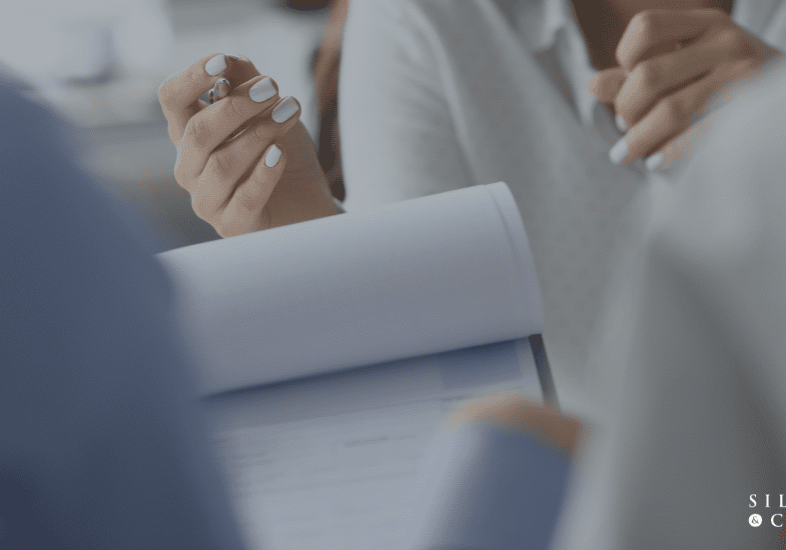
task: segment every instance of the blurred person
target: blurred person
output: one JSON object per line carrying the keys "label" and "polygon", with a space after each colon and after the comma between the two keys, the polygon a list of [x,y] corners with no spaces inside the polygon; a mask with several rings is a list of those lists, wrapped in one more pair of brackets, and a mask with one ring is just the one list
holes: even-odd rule
{"label": "blurred person", "polygon": [[587,365],[611,271],[627,245],[635,247],[640,235],[639,221],[649,182],[665,177],[695,140],[698,129],[693,127],[712,93],[778,53],[786,44],[786,4],[777,0],[605,0],[570,2],[563,0],[404,0],[397,2],[366,0],[351,3],[343,43],[339,100],[343,169],[348,194],[343,206],[349,211],[493,181],[505,181],[516,198],[530,242],[545,306],[544,340],[563,405],[591,414],[603,408],[601,378]]}
{"label": "blurred person", "polygon": [[[586,364],[609,275],[624,244],[635,245],[642,189],[655,172],[675,168],[698,134],[700,117],[713,93],[774,56],[785,39],[786,9],[782,1],[724,0],[610,0],[572,4],[564,0],[472,0],[465,2],[442,0],[369,1],[351,4],[346,35],[341,41],[346,2],[336,6],[316,72],[322,120],[319,160],[324,169],[342,168],[347,190],[343,208],[354,210],[476,184],[505,180],[514,194],[526,226],[544,299],[546,323],[544,338],[564,402],[578,411],[603,408],[596,397],[600,381]],[[249,189],[254,178],[238,178],[234,171],[181,171],[177,181],[188,190],[200,185],[200,198],[215,190],[216,200],[195,199],[195,210],[224,236],[303,219],[310,213],[279,217],[250,225],[244,220],[262,205],[263,192],[240,212],[232,207],[210,218],[241,179]],[[199,112],[199,129],[212,135],[194,157],[194,167],[231,166],[227,149],[216,148],[231,129],[210,126],[209,118],[194,104],[188,109],[162,103],[167,117],[181,119],[171,139],[177,144],[188,116]],[[339,48],[343,69],[337,94],[343,147],[331,119]],[[169,93],[193,100],[212,84],[208,77],[195,90],[172,82]],[[340,197],[335,170],[325,184]],[[243,219],[236,230],[227,231],[220,225]],[[259,73],[249,67],[234,84]],[[307,170],[292,180],[302,185]],[[294,188],[285,176],[282,189]]]}
{"label": "blurred person", "polygon": [[786,140],[786,65],[781,61],[769,72],[739,81],[722,99],[731,103],[721,108],[694,156],[680,169],[675,182],[661,181],[649,188],[652,197],[643,249],[629,257],[629,267],[615,286],[616,294],[597,356],[614,375],[605,391],[611,405],[606,425],[587,440],[574,497],[564,511],[559,548],[655,549],[672,548],[782,548],[784,541],[782,495],[786,493],[786,341],[782,335],[786,326],[786,184],[786,160],[782,153]]}

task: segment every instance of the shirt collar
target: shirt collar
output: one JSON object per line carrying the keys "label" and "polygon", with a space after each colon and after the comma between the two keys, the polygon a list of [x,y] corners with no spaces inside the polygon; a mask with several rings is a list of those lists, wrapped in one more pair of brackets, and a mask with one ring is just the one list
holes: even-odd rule
{"label": "shirt collar", "polygon": [[520,3],[520,20],[524,38],[530,48],[537,53],[542,53],[554,47],[559,33],[573,16],[573,10],[570,0],[528,0]]}
{"label": "shirt collar", "polygon": [[589,80],[598,72],[591,64],[583,35],[578,25],[572,3],[568,0],[528,0],[520,3],[520,26],[524,40],[531,51],[539,55],[553,49],[572,94],[574,104],[583,123],[590,125],[595,122],[594,112],[599,103],[589,90]]}

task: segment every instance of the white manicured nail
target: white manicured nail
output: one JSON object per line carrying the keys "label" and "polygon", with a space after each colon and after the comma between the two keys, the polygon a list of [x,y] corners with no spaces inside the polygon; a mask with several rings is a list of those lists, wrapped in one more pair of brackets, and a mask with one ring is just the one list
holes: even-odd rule
{"label": "white manicured nail", "polygon": [[270,77],[266,77],[253,85],[249,92],[251,99],[256,102],[262,102],[276,95],[277,91]]}
{"label": "white manicured nail", "polygon": [[216,76],[226,69],[226,57],[222,54],[218,54],[220,55],[215,56],[208,61],[205,66],[206,72],[212,76]]}
{"label": "white manicured nail", "polygon": [[615,117],[615,123],[617,128],[621,133],[625,133],[627,130],[627,128],[622,118],[618,113]]}
{"label": "white manicured nail", "polygon": [[620,164],[628,155],[628,147],[625,139],[620,139],[611,149],[609,153],[609,157],[611,161],[615,164]]}
{"label": "white manicured nail", "polygon": [[272,145],[266,156],[265,160],[265,164],[270,168],[275,167],[279,160],[281,156],[282,152],[276,145]]}
{"label": "white manicured nail", "polygon": [[298,104],[292,96],[288,96],[274,108],[272,115],[273,120],[278,123],[283,123],[294,115],[299,110]]}
{"label": "white manicured nail", "polygon": [[658,153],[645,158],[645,165],[648,170],[653,171],[658,170],[663,163],[665,159],[664,154]]}

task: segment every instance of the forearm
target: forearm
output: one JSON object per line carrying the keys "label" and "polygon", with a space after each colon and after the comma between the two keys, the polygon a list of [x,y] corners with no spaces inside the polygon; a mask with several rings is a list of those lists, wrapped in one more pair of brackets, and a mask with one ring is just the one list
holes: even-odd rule
{"label": "forearm", "polygon": [[434,440],[423,464],[419,499],[420,505],[407,550],[448,550],[459,549],[496,550],[520,548],[544,549],[548,547],[556,524],[569,477],[570,463],[566,456],[538,438],[489,424],[476,423],[440,433]]}

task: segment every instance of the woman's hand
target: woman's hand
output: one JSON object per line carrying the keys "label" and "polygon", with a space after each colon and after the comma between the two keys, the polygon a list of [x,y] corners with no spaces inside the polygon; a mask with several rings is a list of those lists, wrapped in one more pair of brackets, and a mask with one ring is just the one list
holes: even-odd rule
{"label": "woman's hand", "polygon": [[626,164],[645,156],[649,170],[666,169],[676,165],[696,138],[701,126],[694,124],[702,113],[702,107],[716,91],[753,70],[780,53],[741,28],[725,12],[715,9],[665,10],[643,10],[631,20],[616,50],[616,56],[619,66],[599,72],[590,83],[590,89],[599,101],[613,106],[621,130],[627,129],[627,134],[609,151],[612,162]]}
{"label": "woman's hand", "polygon": [[[194,212],[213,226],[222,238],[334,214],[341,211],[333,201],[308,133],[299,121],[301,111],[299,103],[293,97],[279,98],[277,85],[271,78],[260,75],[249,61],[219,54],[205,58],[166,79],[159,89],[158,98],[168,122],[169,137],[177,148],[175,178],[191,195]],[[211,106],[198,99],[222,77],[230,81],[232,92]]]}
{"label": "woman's hand", "polygon": [[526,400],[513,392],[475,400],[463,406],[448,416],[443,422],[443,428],[457,428],[468,425],[489,423],[498,425],[506,429],[538,438],[543,442],[560,451],[569,458],[576,453],[583,426],[578,420],[561,413],[553,406],[534,403]]}

